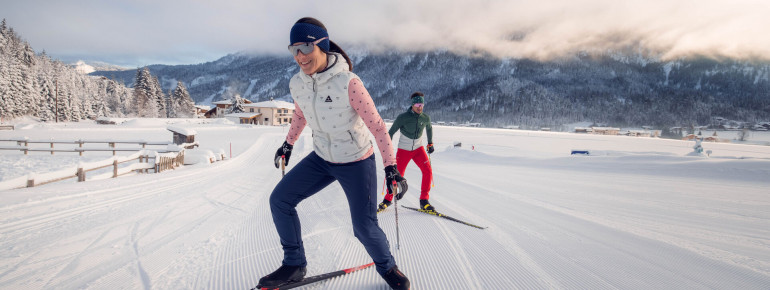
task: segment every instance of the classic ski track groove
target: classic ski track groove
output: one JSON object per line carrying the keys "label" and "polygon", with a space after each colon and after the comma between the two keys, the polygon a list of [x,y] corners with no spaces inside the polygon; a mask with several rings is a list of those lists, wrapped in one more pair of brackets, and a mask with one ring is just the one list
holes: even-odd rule
{"label": "classic ski track groove", "polygon": [[[105,288],[158,289],[251,289],[260,277],[279,267],[283,253],[266,203],[282,172],[272,166],[272,157],[286,133],[266,133],[237,158],[190,171],[173,171],[148,178],[130,177],[142,181],[135,194],[126,195],[125,184],[82,193],[64,185],[62,196],[0,208],[0,240],[13,239],[26,256],[6,257],[8,265],[0,271],[0,288],[22,285],[37,289]],[[394,205],[377,217],[400,269],[412,280],[412,289],[512,289],[723,288],[748,289],[770,284],[768,276],[665,242],[680,242],[675,235],[656,240],[655,228],[644,225],[644,210],[655,207],[654,200],[631,200],[622,196],[599,197],[606,203],[636,202],[646,207],[639,213],[610,208],[625,220],[617,221],[597,218],[579,208],[592,202],[591,186],[611,186],[621,192],[624,185],[579,185],[580,197],[559,202],[558,193],[570,198],[569,193],[552,192],[550,182],[579,183],[579,178],[553,181],[542,175],[533,180],[528,173],[531,167],[486,162],[477,170],[467,172],[468,154],[433,155],[436,187],[431,191],[431,202],[439,212],[488,227],[485,231],[406,209],[399,209],[400,250],[395,249]],[[368,255],[353,234],[347,203],[339,186],[335,183],[298,205],[308,262],[308,277],[371,262]],[[354,273],[297,289],[389,289],[373,267]],[[421,174],[412,164],[405,174],[412,189],[398,204],[417,207]],[[313,150],[309,132],[298,140],[287,171]],[[509,174],[509,180],[489,183],[510,185],[502,189],[484,182],[495,175],[500,166]],[[45,267],[49,260],[62,261],[55,267]],[[196,216],[179,214],[190,209],[200,213]],[[377,164],[379,181],[383,180],[381,164]],[[705,238],[712,232],[695,228]],[[695,240],[692,249],[713,250],[707,247],[698,247]],[[661,253],[647,257],[638,253]],[[165,203],[173,204],[175,208],[164,208]],[[762,243],[761,236],[750,242]],[[62,237],[61,232],[74,234]]]}
{"label": "classic ski track groove", "polygon": [[[537,231],[548,234],[550,227],[555,227],[561,236],[593,245],[598,254],[594,255],[597,260],[585,264],[568,253],[555,253],[557,258],[539,259],[534,255],[544,251],[531,249],[539,247],[538,243],[527,242],[529,249],[521,247],[517,240],[521,238],[532,239],[526,235],[512,236],[501,231],[490,230],[490,237],[496,241],[512,255],[521,259],[530,274],[522,273],[514,276],[523,278],[535,274],[530,284],[521,285],[517,280],[515,288],[575,288],[588,285],[592,288],[616,288],[629,285],[627,281],[645,281],[647,286],[661,288],[672,287],[667,281],[676,281],[680,286],[693,287],[734,287],[729,285],[739,284],[754,285],[764,277],[745,272],[746,278],[737,279],[734,274],[729,282],[714,278],[720,270],[737,271],[729,265],[716,266],[720,263],[707,259],[698,254],[693,257],[687,250],[647,238],[656,234],[644,232],[641,238],[628,229],[638,230],[637,227],[602,219],[595,219],[591,215],[549,202],[541,202],[536,197],[550,192],[552,180],[534,180],[527,177],[527,166],[507,170],[515,177],[510,182],[512,187],[506,188],[488,187],[484,180],[493,177],[494,166],[486,166],[471,178],[456,173],[463,172],[460,168],[439,168],[437,176],[441,183],[449,183],[447,187],[459,192],[472,192],[472,194],[453,194],[450,200],[437,199],[431,194],[432,203],[441,211],[453,214],[444,210],[444,205],[476,220],[475,213],[463,211],[462,204],[470,202],[480,202],[491,206],[485,213],[487,217],[478,220],[491,228],[516,228],[528,223],[542,224]],[[644,271],[616,274],[611,274],[618,270],[602,265],[613,265],[616,259],[624,261],[630,267],[643,267]],[[495,211],[507,210],[516,213],[515,219],[495,219]],[[635,255],[639,249],[634,247],[646,248],[640,252],[658,252],[667,254],[653,257]],[[680,271],[670,267],[687,261],[688,267],[699,270]],[[546,220],[533,221],[530,216],[550,217]],[[667,276],[673,272],[680,273],[678,278]],[[689,282],[680,280],[683,274],[688,278]],[[651,273],[658,273],[657,277],[645,276]],[[617,190],[624,190],[621,182]],[[538,240],[547,238],[537,235]],[[601,239],[604,235],[611,239]],[[663,240],[671,240],[670,236]]]}

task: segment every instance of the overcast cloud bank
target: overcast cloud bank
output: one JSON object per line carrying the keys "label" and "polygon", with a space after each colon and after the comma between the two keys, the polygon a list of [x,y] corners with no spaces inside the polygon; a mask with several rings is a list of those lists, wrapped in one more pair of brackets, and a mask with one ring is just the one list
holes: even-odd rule
{"label": "overcast cloud bank", "polygon": [[606,0],[500,1],[432,0],[358,1],[344,0],[332,2],[286,1],[216,1],[143,1],[119,2],[89,0],[53,2],[34,0],[3,3],[4,18],[36,47],[56,57],[84,59],[89,57],[124,65],[173,64],[206,62],[236,51],[251,51],[257,53],[284,53],[290,27],[299,17],[314,16],[326,24],[332,39],[342,43],[361,45],[380,51],[394,49],[408,51],[447,50],[459,53],[479,52],[501,57],[546,59],[579,51],[636,48],[664,59],[675,58],[694,54],[745,59],[770,59],[770,37],[766,37],[770,21],[770,2],[758,0],[738,0],[729,2],[713,0],[649,1],[637,0],[615,1]]}

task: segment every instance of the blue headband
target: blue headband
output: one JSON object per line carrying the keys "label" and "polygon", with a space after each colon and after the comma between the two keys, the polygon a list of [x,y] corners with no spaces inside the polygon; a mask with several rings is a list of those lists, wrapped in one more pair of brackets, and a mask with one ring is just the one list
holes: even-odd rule
{"label": "blue headband", "polygon": [[290,37],[290,45],[301,42],[313,42],[324,37],[328,37],[324,40],[317,44],[324,52],[329,52],[330,43],[327,31],[321,27],[312,24],[306,23],[297,23],[291,28]]}

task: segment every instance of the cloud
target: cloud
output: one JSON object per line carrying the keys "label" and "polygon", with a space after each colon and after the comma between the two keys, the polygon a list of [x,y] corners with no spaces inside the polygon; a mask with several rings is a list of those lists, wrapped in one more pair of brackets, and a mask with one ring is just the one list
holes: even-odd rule
{"label": "cloud", "polygon": [[[694,54],[736,57],[770,57],[770,17],[765,17],[770,11],[770,4],[766,1],[744,0],[727,2],[711,0],[692,1],[629,0],[617,1],[595,0],[570,1],[566,0],[542,1],[452,1],[420,1],[416,4],[403,0],[398,0],[374,19],[381,21],[394,20],[383,28],[376,25],[361,26],[350,34],[363,38],[368,34],[379,35],[371,38],[375,47],[390,44],[399,48],[446,49],[464,52],[477,50],[505,57],[550,57],[581,50],[621,49],[636,46],[656,52],[665,58]],[[353,22],[365,22],[364,16],[358,16]]]}
{"label": "cloud", "polygon": [[313,16],[325,23],[332,39],[341,44],[363,45],[372,49],[420,51],[439,49],[462,53],[481,52],[501,57],[527,57],[546,58],[573,53],[577,50],[642,49],[669,58],[697,54],[720,57],[757,58],[770,59],[770,16],[770,2],[763,0],[736,0],[728,2],[717,0],[622,0],[391,0],[357,1],[352,0],[308,1],[289,0],[277,1],[192,1],[170,0],[106,1],[90,0],[56,1],[29,0],[5,2],[3,18],[38,50],[45,50],[52,55],[88,55],[134,62],[192,63],[212,60],[231,52],[285,53],[290,26],[300,17]]}

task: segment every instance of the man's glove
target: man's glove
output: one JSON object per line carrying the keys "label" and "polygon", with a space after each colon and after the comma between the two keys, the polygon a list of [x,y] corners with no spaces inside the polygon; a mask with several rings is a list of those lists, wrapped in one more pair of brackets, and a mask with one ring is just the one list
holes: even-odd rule
{"label": "man's glove", "polygon": [[428,154],[432,154],[434,152],[434,148],[433,143],[428,143],[427,148],[427,152]]}
{"label": "man's glove", "polygon": [[394,180],[398,187],[398,191],[395,197],[398,201],[402,198],[406,192],[408,188],[407,182],[405,178],[401,176],[401,175],[397,169],[396,165],[392,165],[384,167],[386,180],[389,195],[393,193],[394,185],[393,186]]}
{"label": "man's glove", "polygon": [[281,161],[281,157],[284,156],[285,161],[286,165],[288,165],[292,150],[294,146],[289,144],[285,141],[281,147],[276,152],[274,161],[276,168],[280,168]]}

